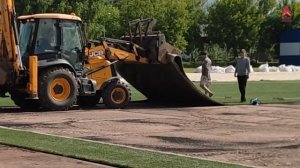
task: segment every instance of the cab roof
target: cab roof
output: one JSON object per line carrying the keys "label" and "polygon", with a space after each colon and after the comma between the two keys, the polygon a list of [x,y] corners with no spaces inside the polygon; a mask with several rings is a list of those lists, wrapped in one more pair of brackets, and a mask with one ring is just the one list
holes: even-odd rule
{"label": "cab roof", "polygon": [[52,13],[44,13],[42,14],[38,14],[28,15],[20,16],[17,18],[21,20],[30,19],[55,19],[70,20],[81,21],[81,18],[77,16],[73,15],[66,14]]}

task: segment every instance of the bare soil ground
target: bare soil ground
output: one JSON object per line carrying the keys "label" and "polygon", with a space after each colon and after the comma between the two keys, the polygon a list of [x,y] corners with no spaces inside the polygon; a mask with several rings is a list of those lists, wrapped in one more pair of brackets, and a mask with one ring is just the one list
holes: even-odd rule
{"label": "bare soil ground", "polygon": [[[75,110],[64,112],[23,112],[15,108],[14,109],[4,108],[0,109],[0,125],[15,128],[57,135],[67,136],[125,145],[156,150],[176,153],[196,157],[243,164],[260,167],[270,167],[274,168],[291,167],[299,167],[300,163],[300,104],[286,105],[264,105],[256,106],[248,105],[213,107],[191,107],[179,108],[175,107],[171,108],[159,107],[137,103],[133,103],[128,109],[116,110],[105,109],[101,105],[95,109]],[[9,157],[17,157],[23,165],[32,160],[23,157],[19,157],[19,152],[9,152]],[[0,150],[0,167],[6,164],[8,160],[3,157],[3,146]],[[37,154],[42,158],[46,158],[49,156]]]}

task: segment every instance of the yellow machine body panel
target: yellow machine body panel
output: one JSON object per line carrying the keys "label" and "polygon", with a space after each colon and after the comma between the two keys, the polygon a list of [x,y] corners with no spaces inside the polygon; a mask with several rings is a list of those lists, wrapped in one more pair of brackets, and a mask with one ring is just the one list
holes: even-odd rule
{"label": "yellow machine body panel", "polygon": [[149,59],[146,57],[140,57],[136,51],[134,50],[136,50],[135,46],[133,46],[132,51],[127,51],[120,49],[116,48],[113,46],[111,46],[104,41],[103,41],[101,45],[96,46],[88,50],[88,55],[89,57],[100,56],[105,56],[106,59],[111,60],[117,60],[129,62],[140,63],[148,64],[149,63]]}
{"label": "yellow machine body panel", "polygon": [[111,66],[110,68],[110,63],[103,55],[101,56],[94,56],[89,58],[88,63],[89,64],[85,64],[85,67],[89,69],[94,69],[100,67],[104,67],[104,68],[89,75],[88,76],[89,79],[91,79],[95,80],[97,84],[96,85],[97,90],[101,90],[100,89],[103,84],[104,83],[113,76],[112,73]]}
{"label": "yellow machine body panel", "polygon": [[95,46],[89,49],[86,49],[86,54],[88,58],[88,60],[86,64],[85,63],[85,68],[86,68],[92,71],[97,68],[100,70],[97,70],[89,75],[88,74],[88,78],[95,80],[97,84],[97,90],[101,89],[103,84],[113,77],[114,77],[113,71],[111,66],[113,61],[119,61],[117,60],[135,63],[140,63],[144,64],[148,63],[148,59],[146,58],[139,58],[136,54],[119,49],[112,47],[108,46],[105,42],[101,45]]}
{"label": "yellow machine body panel", "polygon": [[29,83],[27,85],[27,90],[30,95],[30,99],[31,98],[33,99],[38,97],[38,57],[36,56],[30,56],[29,59]]}

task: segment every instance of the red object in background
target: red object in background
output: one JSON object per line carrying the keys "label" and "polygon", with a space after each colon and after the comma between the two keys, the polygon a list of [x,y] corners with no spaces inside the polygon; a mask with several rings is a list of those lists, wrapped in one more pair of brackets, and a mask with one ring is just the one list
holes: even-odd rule
{"label": "red object in background", "polygon": [[289,6],[285,6],[282,12],[282,16],[285,16],[292,17],[292,14],[290,10]]}
{"label": "red object in background", "polygon": [[282,11],[281,18],[282,18],[282,22],[289,23],[293,22],[292,21],[292,14],[290,9],[288,5],[284,7]]}

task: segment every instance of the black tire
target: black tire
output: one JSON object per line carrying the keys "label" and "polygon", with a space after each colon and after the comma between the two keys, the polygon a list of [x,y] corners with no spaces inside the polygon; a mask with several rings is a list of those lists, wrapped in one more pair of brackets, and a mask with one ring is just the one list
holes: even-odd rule
{"label": "black tire", "polygon": [[101,97],[101,93],[99,92],[97,92],[95,96],[79,96],[77,102],[77,104],[81,107],[92,107],[96,106],[99,102]]}
{"label": "black tire", "polygon": [[30,110],[38,110],[40,108],[40,104],[39,100],[31,99],[26,99],[30,96],[26,93],[15,92],[11,93],[9,94],[11,94],[11,98],[17,106],[18,106],[23,109]]}
{"label": "black tire", "polygon": [[78,86],[75,78],[73,74],[67,69],[65,69],[61,67],[55,67],[42,72],[39,78],[39,88],[38,93],[41,105],[46,109],[55,111],[68,110],[73,107],[77,100],[78,90]]}
{"label": "black tire", "polygon": [[102,92],[102,96],[103,102],[107,108],[118,109],[126,107],[129,103],[131,98],[131,95],[128,88],[125,84],[118,81],[115,81],[111,82],[105,86],[103,91]]}

